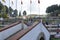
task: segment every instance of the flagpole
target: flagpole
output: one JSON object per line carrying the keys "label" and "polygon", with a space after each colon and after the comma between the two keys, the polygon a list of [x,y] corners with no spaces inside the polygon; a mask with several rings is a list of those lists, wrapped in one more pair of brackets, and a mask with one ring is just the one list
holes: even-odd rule
{"label": "flagpole", "polygon": [[30,22],[31,20],[31,5],[32,1],[30,0]]}
{"label": "flagpole", "polygon": [[[10,9],[8,9],[8,16],[10,16],[10,15],[9,12],[10,14]],[[10,0],[9,1],[9,8],[10,6]]]}
{"label": "flagpole", "polygon": [[[3,11],[1,15],[4,16],[4,15],[6,11],[5,4],[4,4],[3,10],[1,11]],[[4,21],[2,21],[2,25],[4,25]],[[5,3],[5,0],[1,0],[4,2]]]}
{"label": "flagpole", "polygon": [[39,16],[40,18],[40,8],[39,4],[38,4]]}
{"label": "flagpole", "polygon": [[17,9],[17,0],[16,1],[16,11]]}
{"label": "flagpole", "polygon": [[9,1],[9,8],[10,6],[10,0]]}
{"label": "flagpole", "polygon": [[[21,4],[21,15],[22,13],[22,2]],[[21,0],[21,1],[22,1],[23,0]]]}
{"label": "flagpole", "polygon": [[[17,0],[16,1],[16,11],[17,9]],[[16,20],[17,16],[15,16],[15,17],[15,22],[17,19]]]}
{"label": "flagpole", "polygon": [[[23,21],[23,14],[22,17],[22,29],[21,30],[25,29],[24,28]],[[22,13],[22,7],[23,3],[22,0],[21,1],[21,15]]]}
{"label": "flagpole", "polygon": [[38,0],[38,6],[39,16],[40,18],[40,0]]}
{"label": "flagpole", "polygon": [[30,1],[30,19],[31,17],[31,0]]}
{"label": "flagpole", "polygon": [[[10,4],[10,0],[9,0],[9,4],[8,11],[8,15],[10,18],[10,8],[9,10]],[[8,23],[8,18],[7,21]]]}

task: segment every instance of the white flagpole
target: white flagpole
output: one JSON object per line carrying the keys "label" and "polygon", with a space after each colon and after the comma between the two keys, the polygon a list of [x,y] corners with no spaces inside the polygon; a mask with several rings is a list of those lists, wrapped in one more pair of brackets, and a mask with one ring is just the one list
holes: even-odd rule
{"label": "white flagpole", "polygon": [[30,0],[30,22],[31,20],[31,5],[32,1]]}
{"label": "white flagpole", "polygon": [[40,18],[40,5],[38,4],[39,16]]}
{"label": "white flagpole", "polygon": [[[10,16],[10,9],[8,9],[8,16]],[[9,8],[10,6],[10,0],[9,1]]]}
{"label": "white flagpole", "polygon": [[16,11],[17,9],[17,0],[16,1]]}
{"label": "white flagpole", "polygon": [[[31,15],[31,0],[30,1],[30,15]],[[31,16],[30,16],[30,17],[31,17]]]}
{"label": "white flagpole", "polygon": [[[23,14],[22,17],[22,29],[21,30],[25,29],[24,28],[23,19]],[[21,1],[21,14],[22,12],[22,7],[23,3],[22,0]]]}
{"label": "white flagpole", "polygon": [[40,18],[40,0],[38,0],[38,6],[39,16]]}
{"label": "white flagpole", "polygon": [[[16,11],[17,9],[17,0],[16,1]],[[18,16],[15,16],[15,22],[17,20],[16,17]]]}

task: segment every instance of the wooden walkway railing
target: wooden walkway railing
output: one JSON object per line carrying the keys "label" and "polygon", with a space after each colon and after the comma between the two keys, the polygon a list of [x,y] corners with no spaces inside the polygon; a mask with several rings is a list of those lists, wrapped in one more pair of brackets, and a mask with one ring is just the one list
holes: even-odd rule
{"label": "wooden walkway railing", "polygon": [[0,29],[0,33],[1,32],[12,27],[13,27],[18,24],[22,22],[20,21],[17,22],[10,25]]}
{"label": "wooden walkway railing", "polygon": [[30,31],[38,24],[41,22],[36,22],[31,26],[30,26],[26,29],[22,30],[18,32],[14,35],[11,36],[6,39],[7,40],[18,40]]}
{"label": "wooden walkway railing", "polygon": [[0,40],[4,40],[8,37],[12,35],[18,31],[21,30],[22,26],[21,28],[21,21],[17,21],[19,22],[16,22],[10,25],[0,29]]}

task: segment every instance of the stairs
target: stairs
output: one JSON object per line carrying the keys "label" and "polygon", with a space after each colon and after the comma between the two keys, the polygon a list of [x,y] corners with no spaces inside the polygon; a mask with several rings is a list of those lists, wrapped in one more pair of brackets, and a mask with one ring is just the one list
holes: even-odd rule
{"label": "stairs", "polygon": [[60,31],[59,31],[57,30],[59,29],[60,30],[60,28],[57,27],[59,26],[57,25],[45,25],[47,29],[50,33],[50,35],[56,35],[57,33],[58,32],[60,32]]}

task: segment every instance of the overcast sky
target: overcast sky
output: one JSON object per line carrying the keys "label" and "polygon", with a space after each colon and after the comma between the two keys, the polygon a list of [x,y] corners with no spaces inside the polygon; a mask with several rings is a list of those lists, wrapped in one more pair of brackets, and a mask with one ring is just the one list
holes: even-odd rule
{"label": "overcast sky", "polygon": [[[32,3],[30,7],[30,0],[22,0],[23,4],[24,5],[21,5],[21,0],[17,0],[17,9],[18,11],[22,11],[22,13],[25,9],[27,12],[27,14],[37,14],[39,15],[40,13],[42,15],[43,13],[43,15],[47,13],[45,12],[47,7],[52,5],[57,4],[59,5],[60,4],[60,0],[40,0],[40,4],[38,4],[38,0],[32,0]],[[16,9],[16,0],[10,0],[10,6],[14,9]],[[9,8],[9,0],[4,0],[7,2],[3,3],[3,4],[8,6]],[[30,13],[30,9],[31,9],[31,13]],[[13,5],[12,2],[11,1],[13,1]],[[22,6],[22,8],[20,7]],[[2,0],[0,0],[0,1],[1,1]]]}

